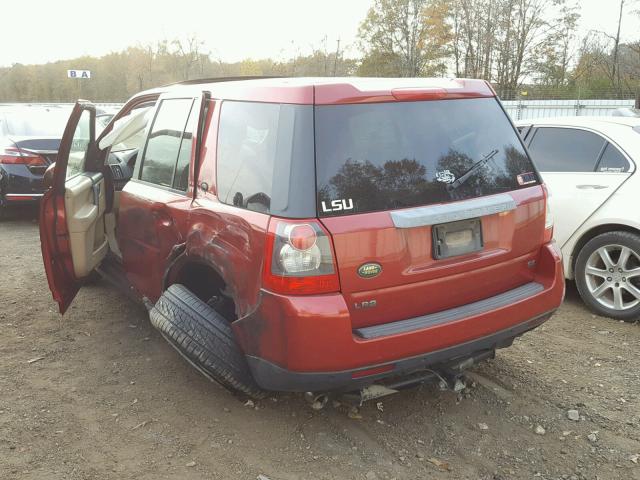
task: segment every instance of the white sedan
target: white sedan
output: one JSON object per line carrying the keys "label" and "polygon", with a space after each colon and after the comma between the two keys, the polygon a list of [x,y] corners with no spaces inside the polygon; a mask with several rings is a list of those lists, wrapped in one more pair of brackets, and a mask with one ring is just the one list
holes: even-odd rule
{"label": "white sedan", "polygon": [[640,118],[626,117],[563,117],[515,122],[550,192],[550,206],[555,219],[554,236],[563,251],[566,278],[573,279],[584,302],[596,313],[618,319],[633,321],[640,318],[640,174],[635,174],[640,160]]}

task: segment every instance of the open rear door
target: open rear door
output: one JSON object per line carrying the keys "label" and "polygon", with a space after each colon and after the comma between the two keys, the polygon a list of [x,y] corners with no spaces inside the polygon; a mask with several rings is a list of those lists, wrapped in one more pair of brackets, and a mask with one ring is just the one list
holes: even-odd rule
{"label": "open rear door", "polygon": [[97,154],[95,143],[95,108],[90,102],[78,101],[73,109],[62,138],[52,179],[49,177],[50,188],[44,195],[40,209],[40,235],[43,260],[51,293],[59,306],[60,314],[65,312],[80,288],[80,280],[89,274],[106,253],[108,249],[104,235],[104,222],[100,223],[105,207],[105,191],[102,173],[88,171],[89,159]]}

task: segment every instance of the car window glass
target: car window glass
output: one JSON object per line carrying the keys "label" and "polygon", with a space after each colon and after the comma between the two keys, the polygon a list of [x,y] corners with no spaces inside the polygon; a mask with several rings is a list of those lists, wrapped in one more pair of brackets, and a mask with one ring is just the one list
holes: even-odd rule
{"label": "car window glass", "polygon": [[17,136],[46,137],[60,138],[61,137],[70,114],[70,109],[65,107],[28,107],[9,111],[6,119],[7,123],[6,128],[9,134]]}
{"label": "car window glass", "polygon": [[173,184],[173,188],[179,190],[186,191],[188,187],[189,167],[195,139],[194,132],[197,127],[198,113],[198,109],[194,106],[191,110],[183,136],[181,141]]}
{"label": "car window glass", "polygon": [[277,104],[264,104],[244,102],[224,102],[222,106],[219,133],[217,172],[219,197],[222,202],[257,211],[268,212],[270,207],[274,166],[278,136],[278,125],[281,106]]}
{"label": "car window glass", "polygon": [[81,114],[71,144],[68,160],[66,174],[67,179],[72,177],[84,171],[84,167],[90,138],[90,129],[91,115],[88,110],[84,110]]}
{"label": "car window glass", "polygon": [[141,168],[140,179],[152,183],[169,187],[173,186],[173,178],[183,133],[191,107],[193,99],[170,99],[162,101],[150,132],[147,143]]}
{"label": "car window glass", "polygon": [[318,211],[323,216],[344,214],[342,206],[352,214],[433,204],[478,197],[525,188],[538,183],[538,178],[518,135],[497,101],[492,98],[444,100],[317,106],[315,110],[315,133]]}
{"label": "car window glass", "polygon": [[620,151],[609,142],[606,147],[598,167],[598,172],[627,172],[629,168],[629,163]]}
{"label": "car window glass", "polygon": [[543,172],[593,172],[600,153],[605,142],[602,137],[594,133],[583,130],[567,128],[544,127],[538,129],[529,147],[532,158],[539,170]]}

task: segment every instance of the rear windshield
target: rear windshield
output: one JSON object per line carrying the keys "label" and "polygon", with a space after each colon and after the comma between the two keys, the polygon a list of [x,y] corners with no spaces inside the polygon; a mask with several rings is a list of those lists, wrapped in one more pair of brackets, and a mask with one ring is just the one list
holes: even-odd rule
{"label": "rear windshield", "polygon": [[5,114],[6,128],[9,134],[15,136],[42,137],[50,137],[61,138],[71,111],[70,109],[53,107],[51,108],[27,108],[20,110],[9,111]]}
{"label": "rear windshield", "polygon": [[324,216],[369,212],[446,202],[505,192],[539,183],[539,178],[516,132],[496,100],[492,98],[476,99],[324,106],[315,107],[315,117],[318,214]]}

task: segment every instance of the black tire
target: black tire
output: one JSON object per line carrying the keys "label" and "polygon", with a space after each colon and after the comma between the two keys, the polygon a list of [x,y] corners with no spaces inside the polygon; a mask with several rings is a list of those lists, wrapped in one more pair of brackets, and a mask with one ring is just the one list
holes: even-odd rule
{"label": "black tire", "polygon": [[150,312],[150,320],[154,327],[158,329],[165,339],[193,366],[209,379],[217,382],[234,393],[241,393],[255,399],[263,398],[267,394],[259,388],[252,376],[244,356],[237,344],[229,322],[180,283],[169,286]]}
{"label": "black tire", "polygon": [[[622,231],[615,231],[598,235],[586,243],[579,252],[575,264],[575,281],[579,294],[584,302],[590,310],[599,315],[630,322],[636,321],[640,316],[640,304],[634,306],[624,310],[618,310],[614,308],[609,308],[598,301],[590,292],[585,273],[589,258],[600,248],[609,246],[615,249],[615,246],[622,246],[631,249],[636,255],[640,256],[640,235],[634,233]],[[635,278],[627,281],[640,290],[640,278]],[[628,295],[627,291],[624,295]]]}

